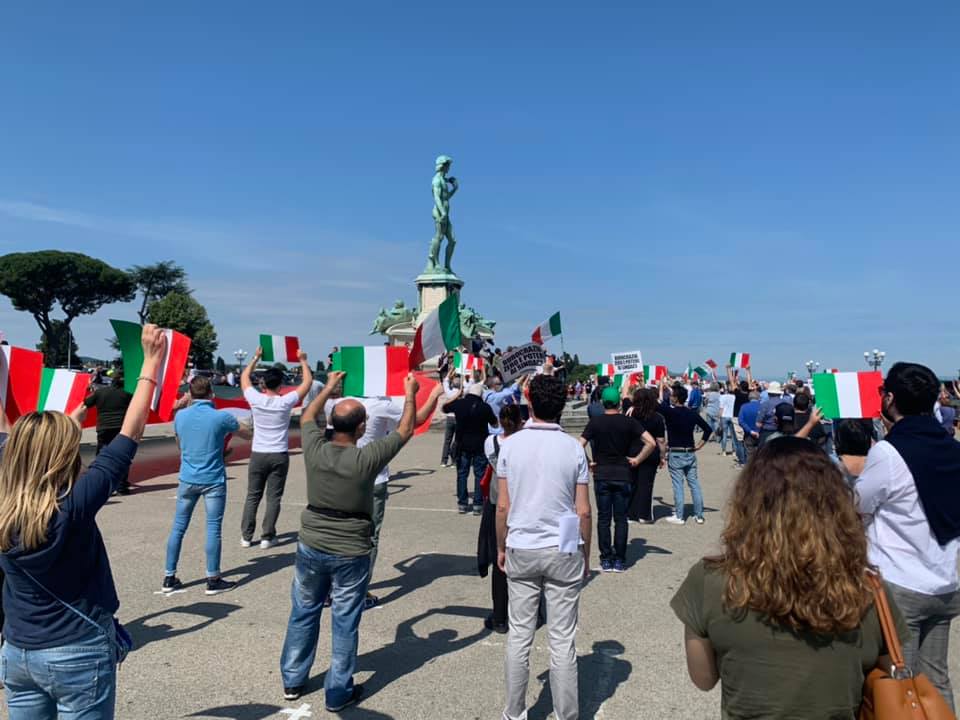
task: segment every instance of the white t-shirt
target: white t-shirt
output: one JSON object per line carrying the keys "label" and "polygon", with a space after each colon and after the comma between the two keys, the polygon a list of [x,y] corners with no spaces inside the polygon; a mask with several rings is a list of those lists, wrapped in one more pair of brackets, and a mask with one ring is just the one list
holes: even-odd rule
{"label": "white t-shirt", "polygon": [[[878,567],[885,580],[918,593],[933,595],[949,593],[958,590],[958,570],[957,563],[960,538],[941,546],[930,528],[909,468],[894,446],[881,440],[870,449],[864,468],[855,485],[860,511],[867,516],[866,529],[869,561]],[[944,477],[945,482],[954,480]]]}
{"label": "white t-shirt", "polygon": [[524,429],[512,435],[509,442],[501,445],[496,476],[506,478],[510,499],[510,507],[507,520],[508,530],[506,547],[521,549],[559,548],[559,517],[576,512],[575,502],[576,484],[588,484],[589,479],[587,458],[579,442],[556,424],[535,422],[531,420],[525,424]]}
{"label": "white t-shirt", "polygon": [[289,448],[289,428],[291,411],[299,402],[299,396],[295,391],[280,396],[263,394],[252,387],[244,391],[244,397],[251,408],[254,429],[252,451],[262,453],[280,453],[287,452]]}

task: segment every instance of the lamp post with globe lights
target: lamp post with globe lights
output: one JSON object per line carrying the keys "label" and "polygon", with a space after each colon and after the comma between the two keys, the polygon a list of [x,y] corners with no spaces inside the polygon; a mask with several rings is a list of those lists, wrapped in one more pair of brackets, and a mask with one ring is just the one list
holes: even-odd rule
{"label": "lamp post with globe lights", "polygon": [[874,371],[878,371],[883,364],[886,354],[884,351],[875,348],[871,351],[864,351],[864,357],[865,361]]}
{"label": "lamp post with globe lights", "polygon": [[233,354],[237,361],[238,365],[242,367],[246,358],[248,354],[244,349],[238,349],[233,352]]}
{"label": "lamp post with globe lights", "polygon": [[812,360],[808,360],[805,364],[809,376],[812,380],[812,375],[819,369],[820,363]]}

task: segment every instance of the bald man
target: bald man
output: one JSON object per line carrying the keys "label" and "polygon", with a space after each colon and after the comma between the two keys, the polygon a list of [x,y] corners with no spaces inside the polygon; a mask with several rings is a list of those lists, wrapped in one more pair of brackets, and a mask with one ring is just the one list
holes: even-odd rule
{"label": "bald man", "polygon": [[361,401],[349,397],[336,404],[331,411],[332,439],[326,442],[323,429],[315,422],[331,392],[342,380],[343,372],[331,372],[325,387],[303,413],[301,420],[302,446],[307,478],[307,508],[303,511],[292,593],[292,607],[281,659],[281,670],[285,699],[292,702],[302,695],[316,652],[321,612],[328,593],[332,599],[332,646],[330,668],[325,677],[325,709],[335,713],[359,701],[364,687],[354,684],[359,626],[369,579],[374,520],[374,483],[379,473],[395,457],[414,433],[417,412],[415,395],[420,387],[412,374],[406,378],[403,412],[395,431],[360,448],[356,444],[366,433],[366,409]]}

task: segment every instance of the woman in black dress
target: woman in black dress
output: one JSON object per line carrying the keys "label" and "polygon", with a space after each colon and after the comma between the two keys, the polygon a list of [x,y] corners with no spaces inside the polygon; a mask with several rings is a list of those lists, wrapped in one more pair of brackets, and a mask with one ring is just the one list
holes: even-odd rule
{"label": "woman in black dress", "polygon": [[[665,421],[657,411],[659,398],[656,388],[640,388],[634,394],[630,407],[626,410],[626,414],[639,420],[647,431],[657,440],[657,448],[646,460],[633,470],[634,478],[634,486],[627,514],[628,519],[645,524],[655,522],[652,513],[652,494],[656,472],[661,462],[662,451],[665,440]],[[639,453],[640,447],[631,448],[631,454]]]}

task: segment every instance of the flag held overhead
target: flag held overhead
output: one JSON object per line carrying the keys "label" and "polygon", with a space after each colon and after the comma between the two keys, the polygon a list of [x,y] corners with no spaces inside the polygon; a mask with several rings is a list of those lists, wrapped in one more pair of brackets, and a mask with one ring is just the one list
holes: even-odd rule
{"label": "flag held overhead", "polygon": [[560,313],[556,312],[547,320],[539,325],[533,332],[531,337],[533,342],[540,344],[544,344],[548,339],[562,334]]}
{"label": "flag held overhead", "polygon": [[409,366],[411,370],[417,368],[428,359],[435,357],[443,353],[460,347],[462,343],[459,309],[459,296],[451,295],[426,316],[417,328],[416,333],[409,357]]}
{"label": "flag held overhead", "polygon": [[297,362],[300,346],[298,337],[294,336],[284,336],[264,334],[260,334],[259,339],[259,345],[262,351],[261,361],[270,363],[281,362]]}
{"label": "flag held overhead", "polygon": [[[186,365],[191,343],[190,338],[178,332],[168,329],[162,329],[167,341],[164,356],[150,408],[156,412],[162,422],[169,422],[173,415],[173,409]],[[136,391],[137,381],[142,369],[144,358],[141,342],[142,326],[133,322],[118,320],[110,320],[120,345],[124,376],[124,389],[131,394]]]}

